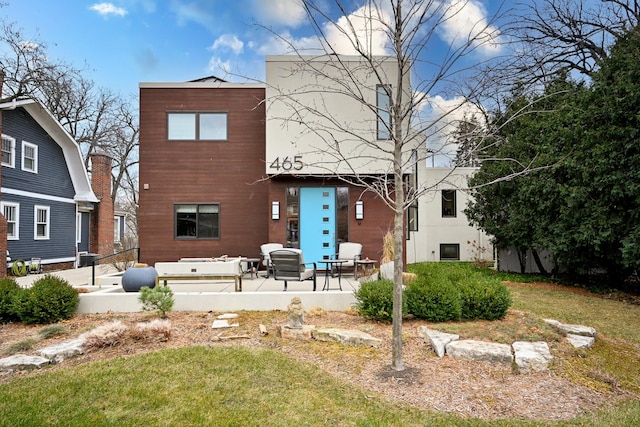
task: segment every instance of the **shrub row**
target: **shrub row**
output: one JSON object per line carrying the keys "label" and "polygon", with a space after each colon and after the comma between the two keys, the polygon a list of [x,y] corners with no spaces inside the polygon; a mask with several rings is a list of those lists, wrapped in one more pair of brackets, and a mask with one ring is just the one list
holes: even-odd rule
{"label": "shrub row", "polygon": [[[410,283],[403,292],[403,316],[409,313],[419,318],[434,322],[477,319],[494,320],[504,318],[511,303],[511,296],[507,288],[497,279],[473,275],[456,275],[455,277],[441,276],[420,275],[417,279]],[[359,290],[355,293],[356,299],[356,307],[361,315],[368,318],[384,321],[392,320],[393,300],[393,282],[389,280],[381,280],[362,283]]]}
{"label": "shrub row", "polygon": [[46,275],[35,281],[30,288],[21,288],[12,277],[7,277],[0,279],[0,322],[5,323],[13,321],[20,321],[26,324],[44,324],[53,323],[71,318],[74,314],[79,304],[79,294],[66,280],[53,275]]}

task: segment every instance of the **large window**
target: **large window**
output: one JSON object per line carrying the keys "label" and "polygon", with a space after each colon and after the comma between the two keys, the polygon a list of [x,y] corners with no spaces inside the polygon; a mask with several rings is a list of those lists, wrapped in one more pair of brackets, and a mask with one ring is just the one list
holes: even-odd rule
{"label": "large window", "polygon": [[2,162],[1,160],[3,166],[15,167],[15,139],[6,135],[2,135]]}
{"label": "large window", "polygon": [[227,113],[200,113],[196,112],[186,113],[167,113],[168,140],[227,140]]}
{"label": "large window", "polygon": [[121,217],[119,216],[114,216],[114,241],[115,243],[119,243],[121,239]]}
{"label": "large window", "polygon": [[19,204],[15,203],[6,202],[2,202],[2,211],[5,218],[7,222],[7,240],[19,240]]}
{"label": "large window", "polygon": [[24,141],[22,143],[22,169],[29,172],[38,173],[38,146]]}
{"label": "large window", "polygon": [[446,261],[451,260],[460,260],[460,244],[440,244],[440,260]]}
{"label": "large window", "polygon": [[39,240],[45,240],[49,239],[50,221],[50,208],[47,206],[35,206],[34,211],[34,239]]}
{"label": "large window", "polygon": [[457,213],[456,206],[456,190],[442,190],[442,218],[451,218],[456,217]]}
{"label": "large window", "polygon": [[386,140],[390,139],[390,134],[392,123],[390,108],[390,95],[389,97],[391,86],[389,85],[377,85],[376,90],[376,102],[378,118],[377,121],[377,140]]}
{"label": "large window", "polygon": [[175,236],[179,239],[216,239],[220,237],[219,223],[219,212],[220,208],[219,204],[177,204],[175,207]]}

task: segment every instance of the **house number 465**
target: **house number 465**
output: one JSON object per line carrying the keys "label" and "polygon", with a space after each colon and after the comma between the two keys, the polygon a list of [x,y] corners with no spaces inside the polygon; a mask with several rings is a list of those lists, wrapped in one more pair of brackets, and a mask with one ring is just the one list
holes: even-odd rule
{"label": "house number 465", "polygon": [[303,168],[302,155],[293,156],[293,160],[291,160],[289,156],[282,158],[278,157],[270,164],[269,168],[272,169],[288,171],[291,170],[300,170]]}

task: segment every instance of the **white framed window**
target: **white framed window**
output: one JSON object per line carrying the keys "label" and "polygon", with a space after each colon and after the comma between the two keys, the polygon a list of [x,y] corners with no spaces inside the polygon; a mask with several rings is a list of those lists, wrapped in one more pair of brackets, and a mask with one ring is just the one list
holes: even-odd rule
{"label": "white framed window", "polygon": [[2,211],[5,218],[7,222],[7,240],[19,240],[19,203],[2,202]]}
{"label": "white framed window", "polygon": [[50,222],[50,208],[47,206],[40,206],[36,205],[34,208],[34,240],[49,240]]}
{"label": "white framed window", "polygon": [[76,243],[81,243],[82,239],[82,214],[78,212],[77,214],[76,212]]}
{"label": "white framed window", "polygon": [[22,170],[34,173],[38,173],[38,146],[29,142],[23,141],[22,144]]}
{"label": "white framed window", "polygon": [[121,238],[121,217],[117,216],[114,216],[114,242],[116,243],[120,242]]}
{"label": "white framed window", "polygon": [[171,112],[167,114],[167,133],[168,140],[200,141],[205,140],[212,141],[227,140],[227,113],[181,112]]}
{"label": "white framed window", "polygon": [[391,113],[390,97],[391,85],[376,85],[376,102],[378,118],[377,121],[377,140],[389,140],[391,137],[392,120]]}
{"label": "white framed window", "polygon": [[3,166],[15,167],[15,139],[3,134],[2,137],[2,149],[1,147],[2,154],[2,158],[1,162]]}

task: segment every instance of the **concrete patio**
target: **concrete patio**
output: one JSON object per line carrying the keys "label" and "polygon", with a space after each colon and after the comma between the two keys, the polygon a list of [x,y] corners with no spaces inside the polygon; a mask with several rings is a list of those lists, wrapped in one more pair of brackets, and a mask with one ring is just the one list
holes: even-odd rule
{"label": "concrete patio", "polygon": [[[332,311],[345,311],[354,305],[355,299],[353,292],[359,288],[359,282],[350,274],[345,274],[341,279],[342,291],[339,291],[338,277],[329,277],[329,291],[322,291],[325,281],[325,275],[323,271],[318,272],[316,292],[312,291],[312,281],[288,282],[288,290],[283,292],[284,282],[263,277],[265,272],[260,271],[257,278],[245,273],[242,282],[242,292],[234,292],[234,281],[189,281],[169,282],[168,286],[174,291],[174,311],[212,311],[223,312],[245,310],[267,311],[272,310],[285,310],[294,296],[300,297],[305,308],[319,307]],[[81,293],[78,313],[132,312],[141,311],[141,305],[138,300],[139,294],[135,292],[124,292],[121,286],[120,277],[115,269],[108,265],[98,265],[96,269],[96,282],[92,285],[92,268],[88,267],[58,271],[49,273],[66,279],[74,287],[87,289],[88,293]],[[15,278],[21,286],[28,286],[43,275],[37,274]]]}

